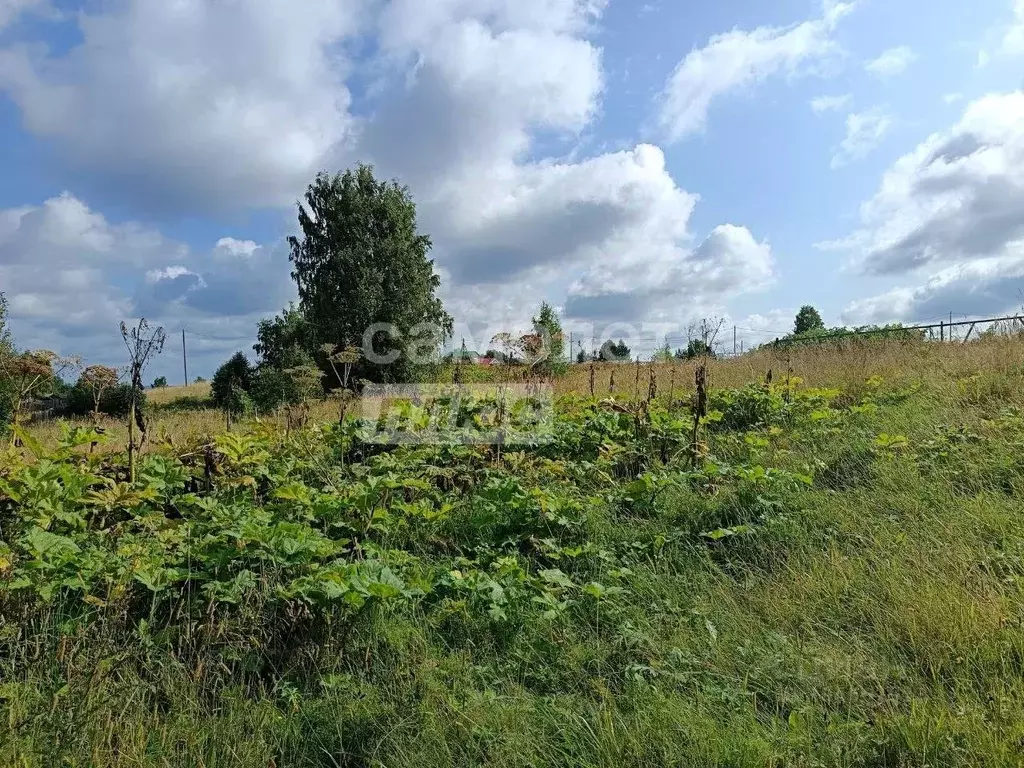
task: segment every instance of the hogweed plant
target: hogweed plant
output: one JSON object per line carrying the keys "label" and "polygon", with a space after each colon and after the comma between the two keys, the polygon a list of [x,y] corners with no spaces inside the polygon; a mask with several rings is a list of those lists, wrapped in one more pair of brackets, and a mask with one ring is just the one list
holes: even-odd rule
{"label": "hogweed plant", "polygon": [[94,424],[99,422],[101,404],[104,394],[118,384],[125,371],[102,365],[92,365],[85,368],[79,380],[89,393],[93,402],[93,409],[92,413]]}
{"label": "hogweed plant", "polygon": [[25,405],[34,398],[51,394],[54,385],[64,372],[78,364],[78,357],[62,357],[49,350],[38,350],[19,354],[0,356],[0,376],[11,384],[13,433],[12,439],[16,445],[21,441],[20,424]]}
{"label": "hogweed plant", "polygon": [[[162,326],[151,330],[145,318],[141,318],[137,326],[130,329],[123,321],[120,325],[121,334],[129,355],[129,366],[131,390],[128,418],[128,472],[129,482],[134,484],[136,479],[136,455],[146,440],[147,426],[139,405],[139,395],[143,390],[142,372],[150,361],[162,351],[166,337]],[[136,427],[141,435],[140,443],[136,443]]]}
{"label": "hogweed plant", "polygon": [[[339,403],[339,423],[344,423],[347,412],[354,395],[351,386],[351,373],[353,368],[363,357],[362,351],[358,346],[345,344],[340,348],[331,344],[326,344],[322,347],[340,388],[334,394]],[[460,368],[456,368],[457,375]]]}

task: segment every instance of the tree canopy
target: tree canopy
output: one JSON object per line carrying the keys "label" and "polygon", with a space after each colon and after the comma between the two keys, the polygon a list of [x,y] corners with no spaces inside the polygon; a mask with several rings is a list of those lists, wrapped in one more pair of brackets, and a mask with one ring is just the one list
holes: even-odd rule
{"label": "tree canopy", "polygon": [[395,182],[378,181],[371,166],[361,166],[333,176],[321,172],[309,186],[298,212],[301,237],[290,237],[292,275],[297,284],[302,317],[309,326],[307,348],[316,350],[329,343],[343,348],[353,344],[362,345],[365,356],[357,366],[356,376],[380,381],[412,380],[423,361],[413,350],[439,346],[443,335],[451,333],[452,321],[436,294],[441,282],[428,255],[432,240],[417,229],[416,207],[408,189]]}
{"label": "tree canopy", "polygon": [[551,305],[545,301],[541,305],[536,316],[532,317],[532,321],[535,337],[540,341],[540,348],[536,354],[540,358],[539,367],[552,372],[564,366],[565,362],[565,344],[564,335],[560,319],[557,313]]}
{"label": "tree canopy", "polygon": [[675,355],[677,359],[683,359],[690,360],[699,357],[706,357],[715,358],[716,354],[713,348],[704,340],[699,338],[689,339],[686,349],[680,349],[676,351]]}
{"label": "tree canopy", "polygon": [[281,370],[297,366],[307,365],[313,362],[311,351],[314,347],[314,340],[311,327],[300,310],[292,303],[278,315],[259,322],[257,332],[257,342],[254,346],[259,365]]}
{"label": "tree canopy", "polygon": [[819,312],[812,305],[803,305],[795,317],[794,330],[794,335],[800,335],[809,333],[825,331],[825,325]]}
{"label": "tree canopy", "polygon": [[246,399],[252,384],[253,370],[249,361],[241,351],[234,355],[215,372],[211,384],[211,396],[217,407],[236,413],[246,410]]}
{"label": "tree canopy", "polygon": [[610,340],[606,341],[602,346],[599,352],[598,356],[601,361],[608,362],[629,362],[631,351],[621,338],[617,343]]}
{"label": "tree canopy", "polygon": [[534,333],[541,337],[549,357],[554,360],[561,360],[564,355],[564,336],[560,318],[551,305],[545,301],[541,305],[536,316],[532,318]]}

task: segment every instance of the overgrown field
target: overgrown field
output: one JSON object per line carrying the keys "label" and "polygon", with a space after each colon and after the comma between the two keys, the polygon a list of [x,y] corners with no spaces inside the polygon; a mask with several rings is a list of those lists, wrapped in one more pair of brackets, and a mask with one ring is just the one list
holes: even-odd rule
{"label": "overgrown field", "polygon": [[166,405],[183,400],[188,400],[200,403],[210,400],[211,390],[209,382],[202,382],[183,386],[169,386],[152,388],[147,391],[147,401],[157,406]]}
{"label": "overgrown field", "polygon": [[265,426],[218,436],[213,445],[161,444],[141,458],[137,482],[129,484],[120,454],[87,449],[96,436],[83,428],[67,429],[56,449],[26,437],[26,450],[0,457],[0,766],[31,766],[507,766],[884,766],[1021,765],[1024,757],[1024,359],[1019,342],[935,352],[922,348],[889,376],[863,372],[855,358],[804,384],[792,360],[765,385],[765,370],[751,370],[750,384],[713,389],[695,450],[689,393],[670,400],[660,380],[656,399],[559,398],[553,441],[538,445],[380,447],[360,443],[354,419],[285,434]]}

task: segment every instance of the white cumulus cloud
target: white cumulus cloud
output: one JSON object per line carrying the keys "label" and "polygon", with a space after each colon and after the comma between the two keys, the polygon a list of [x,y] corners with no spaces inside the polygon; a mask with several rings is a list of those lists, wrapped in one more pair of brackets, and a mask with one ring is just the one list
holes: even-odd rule
{"label": "white cumulus cloud", "polygon": [[843,18],[853,12],[859,3],[859,0],[823,0],[823,19],[828,27],[833,27]]}
{"label": "white cumulus cloud", "polygon": [[1005,256],[1024,236],[1024,92],[987,95],[967,105],[960,121],[945,131],[933,133],[887,170],[875,195],[861,206],[862,227],[842,240],[827,245],[852,250],[859,270],[875,274],[899,274],[929,266]]}
{"label": "white cumulus cloud", "polygon": [[881,78],[887,78],[900,74],[905,71],[908,67],[918,57],[908,46],[900,46],[886,50],[876,58],[867,62],[864,67],[869,73]]}
{"label": "white cumulus cloud", "polygon": [[222,207],[288,204],[353,128],[345,79],[346,64],[336,45],[359,30],[365,3],[310,0],[299,14],[287,0],[251,0],[244,3],[127,1],[102,7],[106,12],[79,14],[80,43],[65,53],[47,54],[43,49],[12,46],[0,50],[0,87],[19,105],[25,125],[32,133],[53,140],[73,162],[157,198],[158,203],[215,205]]}
{"label": "white cumulus cloud", "polygon": [[978,53],[978,66],[985,66],[995,57],[1014,57],[1024,55],[1024,0],[1012,0],[1011,20],[997,28],[994,41],[990,39],[985,47]]}
{"label": "white cumulus cloud", "polygon": [[[26,128],[103,182],[106,192],[151,210],[208,214],[220,208],[289,208],[315,173],[372,161],[380,176],[398,178],[411,187],[453,313],[482,322],[529,312],[543,297],[560,303],[576,277],[592,284],[609,258],[630,267],[641,295],[659,271],[701,282],[703,302],[713,302],[771,278],[770,249],[741,226],[714,229],[706,246],[692,248],[689,220],[698,196],[673,180],[661,149],[649,143],[587,156],[578,141],[595,124],[606,84],[602,50],[591,38],[606,4],[603,0],[310,0],[299,14],[284,0],[151,2],[126,0],[93,6],[77,18],[82,40],[69,50],[53,52],[14,45],[0,48],[0,86],[19,108]],[[118,308],[167,317],[238,318],[274,311],[294,292],[282,248],[227,236],[199,254],[138,225],[112,225],[77,201],[63,213],[73,222],[75,247],[130,260],[131,278],[100,266],[96,279]],[[822,19],[786,29],[751,32],[754,54],[740,53],[728,82],[741,85],[781,69],[796,75],[837,51],[830,29],[853,5],[830,2]],[[16,259],[40,252],[9,213],[0,214],[0,233],[15,225],[25,242]],[[635,318],[662,312],[671,302],[651,306],[639,301],[629,306]],[[19,279],[17,294],[33,293],[33,282]],[[712,51],[708,65],[731,60]],[[728,34],[715,45],[729,49]]]}
{"label": "white cumulus cloud", "polygon": [[713,36],[703,48],[694,49],[681,60],[668,80],[660,97],[659,124],[668,141],[677,141],[704,128],[711,103],[724,95],[753,85],[781,72],[793,76],[813,71],[814,65],[838,54],[841,50],[832,36],[833,26],[853,9],[853,3],[832,3],[824,5],[825,18],[807,21],[788,27],[760,27],[750,31],[736,30]]}
{"label": "white cumulus cloud", "polygon": [[142,316],[173,329],[188,326],[218,336],[235,336],[235,349],[251,347],[256,320],[293,297],[286,254],[257,248],[249,259],[217,260],[136,223],[113,223],[68,192],[39,204],[0,211],[0,285],[9,301],[10,319],[18,345],[31,348],[51,348],[63,353],[83,355],[89,362],[119,363],[118,323]]}
{"label": "white cumulus cloud", "polygon": [[[774,281],[774,258],[769,243],[758,241],[746,227],[727,224],[718,226],[695,248],[686,248],[677,243],[665,242],[653,258],[622,262],[609,259],[594,267],[582,276],[571,286],[565,308],[567,318],[604,323],[641,317],[662,322],[677,329],[698,318],[709,315],[725,293],[740,294],[767,289]],[[680,302],[680,296],[686,296],[686,302]]]}
{"label": "white cumulus cloud", "polygon": [[234,257],[250,257],[261,246],[250,240],[243,241],[232,237],[226,237],[219,239],[215,246],[224,253]]}
{"label": "white cumulus cloud", "polygon": [[1013,9],[1014,11],[1014,20],[1004,34],[1001,46],[1001,53],[1008,55],[1015,56],[1024,55],[1024,0],[1015,0]]}
{"label": "white cumulus cloud", "polygon": [[917,286],[897,288],[883,294],[855,301],[848,305],[843,314],[844,321],[856,324],[883,323],[898,321],[921,322],[945,316],[950,312],[971,317],[1003,316],[1024,313],[1024,243],[1020,243],[1009,253],[1000,257],[983,258],[941,269]]}
{"label": "white cumulus cloud", "polygon": [[1024,295],[1024,92],[990,94],[967,105],[960,120],[948,129],[931,134],[912,151],[900,158],[884,175],[877,193],[861,205],[861,227],[849,236],[822,246],[851,252],[851,267],[869,275],[904,276],[905,284],[882,294],[853,302],[845,309],[844,320],[855,323],[928,320],[951,312],[972,316],[992,316],[1020,311]]}
{"label": "white cumulus cloud", "polygon": [[879,107],[864,112],[848,114],[846,122],[846,134],[832,158],[831,169],[838,169],[867,156],[883,139],[891,126],[891,118]]}
{"label": "white cumulus cloud", "polygon": [[852,94],[842,94],[844,95],[822,96],[814,98],[810,103],[812,110],[815,114],[821,114],[831,111],[840,111],[846,108],[852,103],[853,99]]}

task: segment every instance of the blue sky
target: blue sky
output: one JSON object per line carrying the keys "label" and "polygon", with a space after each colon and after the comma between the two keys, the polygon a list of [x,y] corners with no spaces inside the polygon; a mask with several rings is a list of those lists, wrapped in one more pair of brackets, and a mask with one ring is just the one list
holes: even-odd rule
{"label": "blue sky", "polygon": [[[636,332],[650,343],[666,334],[678,341],[700,317],[723,317],[749,345],[786,331],[798,306],[813,302],[830,323],[908,322],[948,315],[982,315],[1014,310],[1024,299],[1024,1],[729,0],[713,3],[605,0],[309,0],[299,15],[289,0],[188,0],[157,4],[134,0],[0,0],[0,282],[19,344],[84,355],[91,362],[119,363],[118,322],[144,315],[173,332],[189,329],[193,374],[207,375],[233,351],[251,348],[256,322],[294,299],[284,240],[295,224],[294,203],[318,169],[339,170],[365,160],[412,187],[460,336],[482,347],[496,331],[522,328],[542,298],[555,303],[579,339]],[[181,378],[173,344],[150,372]]]}

